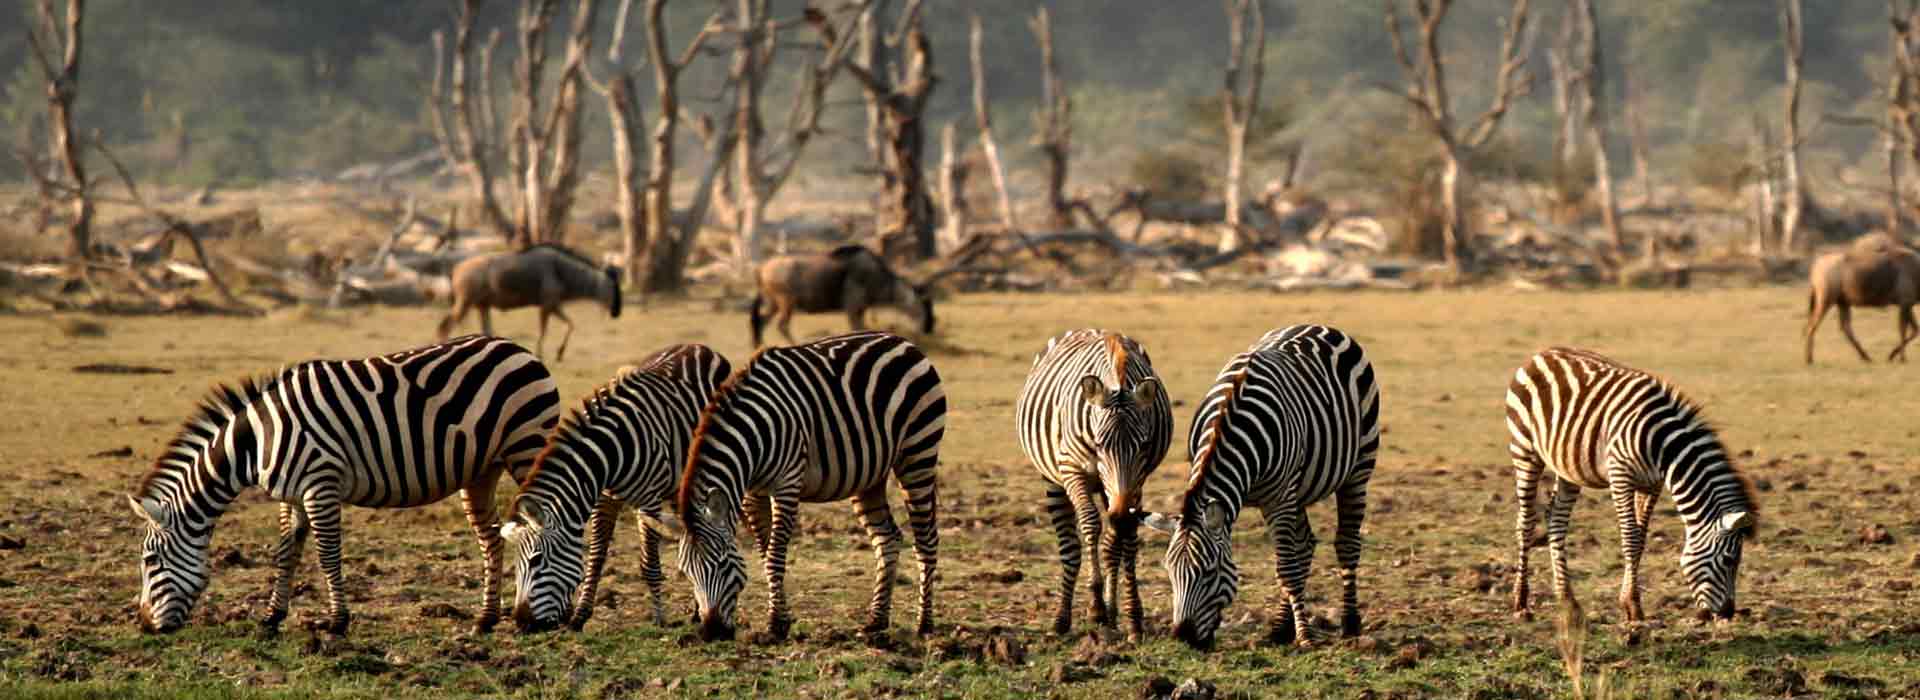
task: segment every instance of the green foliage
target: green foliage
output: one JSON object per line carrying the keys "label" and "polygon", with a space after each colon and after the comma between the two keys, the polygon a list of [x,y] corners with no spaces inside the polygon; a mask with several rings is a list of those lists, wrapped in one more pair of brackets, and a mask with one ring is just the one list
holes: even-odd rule
{"label": "green foliage", "polygon": [[1187,149],[1173,148],[1161,148],[1141,151],[1129,164],[1128,181],[1131,186],[1145,189],[1154,196],[1169,199],[1204,200],[1211,194],[1212,184],[1219,168],[1212,162],[1204,162],[1187,153]]}
{"label": "green foliage", "polygon": [[1721,141],[1705,141],[1691,145],[1686,162],[1687,173],[1695,184],[1714,190],[1728,197],[1732,197],[1757,174],[1750,161],[1748,149],[1740,145]]}

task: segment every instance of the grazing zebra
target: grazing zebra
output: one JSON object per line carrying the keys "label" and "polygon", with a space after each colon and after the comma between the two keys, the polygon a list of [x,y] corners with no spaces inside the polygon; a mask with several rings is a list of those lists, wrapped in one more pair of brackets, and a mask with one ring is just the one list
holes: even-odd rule
{"label": "grazing zebra", "polygon": [[1305,508],[1330,496],[1337,497],[1336,553],[1342,581],[1342,634],[1350,637],[1361,631],[1356,582],[1367,489],[1380,444],[1379,393],[1372,367],[1362,347],[1346,333],[1326,326],[1300,325],[1274,330],[1228,361],[1197,411],[1188,438],[1193,462],[1179,515],[1147,515],[1147,525],[1173,534],[1165,560],[1174,594],[1175,636],[1198,649],[1212,646],[1225,609],[1238,594],[1239,576],[1231,555],[1231,529],[1243,506],[1259,506],[1275,549],[1279,577],[1288,600],[1273,618],[1269,639],[1272,643],[1310,645],[1304,590],[1316,541]]}
{"label": "grazing zebra", "polygon": [[661,532],[647,526],[674,492],[693,431],[711,392],[732,372],[729,361],[705,345],[674,345],[627,369],[597,391],[561,425],[527,475],[501,532],[514,551],[517,587],[513,619],[523,632],[545,631],[565,622],[578,631],[588,620],[618,517],[627,504],[643,513],[640,523],[643,540],[641,571],[650,593],[655,624],[665,624],[659,549]]}
{"label": "grazing zebra", "polygon": [[745,579],[744,563],[735,544],[736,515],[746,515],[762,554],[770,594],[769,636],[784,640],[792,624],[785,584],[787,554],[800,503],[855,499],[879,563],[863,635],[877,642],[889,625],[893,582],[902,537],[887,504],[886,483],[890,472],[904,490],[920,571],[918,633],[932,631],[934,582],[938,548],[936,462],[945,424],[946,396],[936,369],[918,348],[903,338],[880,332],[859,332],[758,352],[713,394],[695,431],[676,499],[681,521],[662,523],[682,531],[678,567],[693,583],[703,640],[731,639],[735,632],[734,614]]}
{"label": "grazing zebra", "polygon": [[329,632],[344,634],[350,620],[341,568],[341,505],[386,508],[420,506],[460,492],[468,519],[487,561],[482,610],[475,628],[486,632],[499,620],[500,541],[493,524],[493,492],[503,469],[521,474],[534,460],[559,415],[556,386],[547,369],[526,349],[498,337],[468,336],[435,345],[364,360],[304,362],[266,378],[216,388],[168,446],[129,500],[147,527],[143,548],[139,618],[145,632],[169,632],[182,627],[209,580],[208,551],[215,522],[245,487],[258,487],[279,504],[280,539],[275,549],[276,572],[264,625],[274,630],[286,616],[293,574],[311,532],[327,582]]}
{"label": "grazing zebra", "polygon": [[1555,591],[1562,603],[1574,604],[1564,552],[1571,510],[1581,488],[1608,488],[1616,512],[1625,563],[1619,602],[1628,623],[1643,620],[1639,594],[1639,562],[1652,509],[1662,489],[1670,492],[1686,531],[1680,561],[1702,615],[1729,619],[1734,613],[1736,581],[1744,540],[1753,535],[1756,507],[1749,483],[1734,469],[1721,443],[1697,404],[1663,380],[1589,351],[1555,347],[1534,355],[1516,371],[1506,399],[1511,459],[1516,472],[1518,554],[1515,561],[1512,607],[1517,617],[1529,618],[1528,547],[1533,536],[1535,496],[1539,481],[1549,468],[1555,482],[1546,516]]}
{"label": "grazing zebra", "polygon": [[1113,609],[1123,593],[1131,640],[1140,638],[1143,624],[1135,574],[1138,546],[1136,508],[1143,483],[1164,458],[1171,440],[1172,422],[1169,400],[1145,350],[1135,341],[1117,333],[1088,329],[1068,332],[1049,341],[1047,348],[1036,357],[1015,409],[1022,450],[1047,481],[1046,506],[1058,540],[1062,575],[1054,630],[1057,635],[1071,631],[1073,599],[1083,549],[1092,553],[1091,594],[1097,625],[1114,625]]}

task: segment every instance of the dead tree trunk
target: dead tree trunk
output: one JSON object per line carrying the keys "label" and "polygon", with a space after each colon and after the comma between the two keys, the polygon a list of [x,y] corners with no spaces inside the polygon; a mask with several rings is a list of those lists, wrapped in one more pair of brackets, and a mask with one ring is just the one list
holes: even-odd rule
{"label": "dead tree trunk", "polygon": [[1630,73],[1623,75],[1623,97],[1624,117],[1628,131],[1636,181],[1641,193],[1643,207],[1651,208],[1656,205],[1650,172],[1650,144],[1639,107],[1642,97],[1640,93],[1640,82]]}
{"label": "dead tree trunk", "polygon": [[1453,0],[1413,0],[1411,9],[1419,24],[1421,45],[1418,59],[1409,54],[1399,24],[1397,0],[1387,3],[1385,18],[1394,53],[1408,84],[1403,89],[1385,88],[1408,102],[1416,116],[1429,128],[1439,145],[1443,160],[1441,187],[1443,254],[1448,266],[1458,271],[1471,264],[1471,248],[1467,246],[1461,186],[1466,177],[1462,152],[1478,148],[1492,138],[1515,97],[1526,95],[1531,84],[1525,65],[1532,34],[1528,30],[1529,0],[1515,0],[1505,25],[1491,105],[1467,130],[1456,134],[1439,47],[1439,30]]}
{"label": "dead tree trunk", "polygon": [[1223,114],[1228,153],[1224,186],[1225,228],[1218,245],[1219,252],[1230,252],[1241,247],[1242,207],[1246,142],[1248,126],[1260,108],[1260,91],[1263,83],[1266,30],[1264,0],[1225,0],[1225,6],[1229,21],[1229,51],[1222,92]]}
{"label": "dead tree trunk", "polygon": [[996,191],[1002,226],[1009,231],[1017,229],[1009,194],[1005,173],[993,133],[982,49],[982,28],[979,18],[977,13],[970,18],[970,59],[972,75],[972,97],[980,145],[985,156]]}
{"label": "dead tree trunk", "polygon": [[1605,96],[1604,79],[1604,67],[1596,14],[1593,0],[1574,0],[1575,10],[1579,16],[1580,44],[1584,52],[1582,78],[1585,88],[1584,105],[1584,119],[1589,151],[1594,162],[1594,179],[1600,202],[1603,225],[1617,260],[1625,254],[1625,244],[1619,222],[1618,206],[1614,191],[1605,139],[1605,119],[1601,104]]}
{"label": "dead tree trunk", "polygon": [[880,103],[884,119],[888,171],[881,209],[885,217],[880,232],[882,242],[903,235],[913,242],[913,258],[930,259],[937,255],[932,201],[928,193],[921,163],[924,149],[924,117],[927,101],[936,82],[932,69],[933,56],[924,29],[920,2],[913,0],[906,8],[899,37],[889,42],[902,53],[893,63],[899,68],[894,76],[876,75],[856,66],[848,67],[863,88]]}
{"label": "dead tree trunk", "polygon": [[676,165],[674,149],[679,118],[678,80],[682,71],[690,64],[719,22],[718,14],[692,39],[677,59],[667,52],[664,13],[667,0],[647,0],[645,8],[646,48],[655,83],[657,112],[650,144],[650,168],[645,187],[644,203],[646,248],[644,261],[630,260],[629,264],[645,268],[644,290],[649,293],[678,293],[684,289],[686,265],[710,200],[713,178],[731,143],[723,141],[712,145],[713,162],[703,178],[697,206],[678,231],[674,230],[672,183]]}
{"label": "dead tree trunk", "polygon": [[1065,230],[1073,227],[1072,206],[1063,193],[1068,176],[1072,132],[1071,119],[1071,100],[1061,83],[1058,65],[1055,59],[1050,14],[1044,5],[1029,22],[1041,50],[1042,105],[1036,112],[1033,140],[1047,159],[1046,203],[1054,229]]}
{"label": "dead tree trunk", "polygon": [[1553,88],[1553,105],[1558,118],[1554,138],[1554,151],[1557,165],[1563,173],[1572,169],[1580,147],[1580,121],[1584,113],[1579,102],[1583,98],[1578,85],[1580,78],[1572,63],[1573,55],[1577,50],[1581,13],[1570,3],[1561,14],[1561,26],[1554,42],[1547,52],[1550,77]]}
{"label": "dead tree trunk", "polygon": [[609,117],[616,177],[617,211],[620,223],[626,282],[630,286],[638,286],[644,281],[644,271],[638,260],[645,245],[644,200],[641,192],[642,184],[636,151],[641,140],[641,120],[636,102],[634,80],[623,60],[623,40],[633,0],[620,0],[607,59],[613,71],[607,83],[601,84],[587,76],[591,85],[604,97]]}
{"label": "dead tree trunk", "polygon": [[1800,0],[1780,0],[1780,17],[1785,48],[1785,76],[1787,85],[1783,118],[1782,178],[1784,199],[1780,222],[1781,252],[1789,254],[1795,250],[1797,233],[1805,200],[1799,164],[1800,140],[1798,112],[1801,94],[1801,69],[1803,62],[1803,44]]}
{"label": "dead tree trunk", "polygon": [[968,213],[965,192],[967,169],[963,159],[956,157],[956,126],[949,122],[941,131],[942,155],[938,188],[944,220],[942,230],[943,247],[949,250],[957,248],[966,237]]}
{"label": "dead tree trunk", "polygon": [[[449,63],[449,95],[431,94],[433,132],[458,166],[467,171],[486,220],[502,236],[520,246],[561,239],[578,181],[579,107],[585,59],[591,49],[596,0],[577,0],[567,39],[565,60],[555,80],[555,95],[550,108],[542,109],[540,94],[548,78],[544,69],[547,48],[546,33],[560,0],[523,0],[519,10],[517,32],[520,54],[515,63],[513,113],[505,138],[500,135],[491,94],[492,54],[500,35],[492,34],[480,55],[481,85],[477,93],[468,86],[473,26],[481,0],[463,0],[457,17],[452,55],[444,53],[444,34],[434,34],[435,74],[443,55]],[[514,206],[510,216],[494,194],[492,169],[496,151],[505,153]]]}
{"label": "dead tree trunk", "polygon": [[737,37],[729,78],[737,87],[734,96],[733,129],[736,134],[733,195],[736,234],[735,255],[743,270],[760,259],[759,220],[763,210],[758,178],[760,147],[764,131],[760,116],[760,100],[778,37],[768,19],[768,0],[738,0],[734,18]]}
{"label": "dead tree trunk", "polygon": [[[84,0],[67,0],[63,34],[50,0],[40,0],[36,3],[39,25],[27,31],[34,55],[42,69],[48,108],[48,128],[52,161],[61,168],[65,182],[53,188],[42,182],[43,196],[57,194],[64,196],[72,213],[68,228],[67,257],[78,262],[91,257],[91,225],[94,212],[85,166],[80,154],[80,146],[73,124],[73,104],[79,89]],[[37,164],[30,162],[25,166],[41,178],[47,177]]]}
{"label": "dead tree trunk", "polygon": [[1909,33],[1912,29],[1912,8],[1905,14],[1900,13],[1897,0],[1888,0],[1890,27],[1890,62],[1888,78],[1886,120],[1884,127],[1884,149],[1888,178],[1888,199],[1886,217],[1886,231],[1897,236],[1900,232],[1902,191],[1901,172],[1902,159],[1900,154],[1905,122],[1903,116],[1911,99],[1912,87],[1910,71],[1911,55]]}
{"label": "dead tree trunk", "polygon": [[1757,186],[1755,191],[1756,205],[1754,235],[1749,252],[1756,257],[1762,257],[1766,254],[1769,240],[1773,240],[1778,221],[1777,216],[1780,210],[1776,191],[1777,175],[1774,155],[1776,151],[1770,137],[1770,132],[1762,117],[1756,114],[1752,119],[1751,132],[1753,157],[1757,165]]}

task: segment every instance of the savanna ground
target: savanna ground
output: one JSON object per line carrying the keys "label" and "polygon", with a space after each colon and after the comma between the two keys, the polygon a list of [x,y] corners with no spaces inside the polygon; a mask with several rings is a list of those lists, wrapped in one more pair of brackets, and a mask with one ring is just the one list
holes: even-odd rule
{"label": "savanna ground", "polygon": [[[408,511],[349,510],[345,550],[355,622],[349,639],[317,639],[296,623],[321,611],[318,570],[309,551],[291,621],[277,639],[257,637],[253,620],[265,600],[273,508],[251,494],[224,518],[215,541],[216,578],[188,629],[168,637],[141,636],[132,624],[139,534],[123,498],[208,385],[301,359],[379,354],[429,340],[437,308],[278,313],[264,319],[96,318],[105,334],[78,333],[72,317],[0,315],[0,465],[0,533],[20,548],[0,550],[0,695],[15,697],[436,696],[1135,697],[1151,678],[1209,680],[1227,697],[1561,697],[1572,691],[1555,646],[1555,604],[1542,597],[1536,622],[1514,623],[1505,611],[1514,508],[1501,401],[1510,371],[1533,350],[1556,343],[1586,346],[1667,375],[1704,402],[1761,493],[1762,527],[1744,562],[1738,605],[1752,612],[1726,628],[1693,624],[1676,560],[1682,526],[1663,506],[1647,554],[1648,614],[1662,623],[1634,647],[1613,624],[1620,563],[1609,506],[1589,492],[1577,508],[1571,553],[1592,633],[1584,652],[1590,693],[1602,672],[1616,694],[1653,697],[1920,696],[1920,629],[1910,608],[1920,574],[1920,460],[1912,456],[1920,398],[1909,386],[1919,368],[1858,363],[1828,322],[1815,368],[1800,364],[1801,289],[1771,288],[1669,292],[1526,293],[1491,290],[1389,294],[971,295],[945,300],[940,335],[923,339],[946,381],[951,410],[942,468],[943,541],[937,634],[911,639],[911,557],[903,557],[892,650],[870,650],[853,637],[869,590],[871,553],[848,505],[805,505],[790,578],[799,625],[786,644],[692,643],[688,627],[650,624],[632,524],[622,526],[600,608],[584,634],[469,636],[465,618],[477,607],[480,559],[454,502]],[[1093,324],[1124,330],[1145,343],[1173,395],[1181,438],[1147,490],[1149,507],[1170,508],[1183,484],[1185,422],[1222,361],[1271,327],[1310,321],[1340,325],[1369,349],[1383,389],[1384,452],[1373,482],[1361,583],[1366,636],[1302,650],[1261,646],[1267,606],[1279,598],[1270,547],[1256,517],[1242,518],[1234,539],[1245,582],[1216,652],[1193,653],[1165,635],[1170,602],[1157,537],[1149,532],[1141,572],[1152,637],[1133,647],[1106,634],[1088,640],[1084,606],[1073,638],[1048,634],[1057,570],[1052,532],[1042,522],[1039,479],[1019,454],[1010,411],[1032,356],[1054,332]],[[584,305],[568,360],[554,368],[569,404],[625,364],[668,342],[707,342],[738,362],[748,354],[743,315],[711,299],[637,306],[617,322]],[[1337,603],[1329,506],[1311,512],[1322,543],[1310,587],[1316,617]],[[1886,312],[1863,312],[1856,325],[1870,349],[1890,348],[1893,322]],[[742,611],[748,630],[762,628],[765,601],[756,564]],[[102,362],[164,367],[172,374],[79,374],[73,366]],[[502,314],[496,329],[531,344],[534,315]],[[837,314],[797,320],[806,337],[841,329]],[[677,573],[669,588],[676,616],[692,604]],[[1548,580],[1544,553],[1535,559],[1536,582]]]}

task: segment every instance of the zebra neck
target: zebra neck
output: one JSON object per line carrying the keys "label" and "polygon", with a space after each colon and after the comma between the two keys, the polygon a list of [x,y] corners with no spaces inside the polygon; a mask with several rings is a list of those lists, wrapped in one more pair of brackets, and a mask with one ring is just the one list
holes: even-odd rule
{"label": "zebra neck", "polygon": [[539,468],[530,478],[522,499],[539,504],[544,512],[559,516],[565,523],[576,525],[584,522],[598,501],[605,484],[607,469],[582,464],[586,461],[602,459],[590,451],[577,449],[572,445],[567,445],[563,436],[557,442]]}
{"label": "zebra neck", "polygon": [[[233,422],[218,432],[189,456],[161,466],[161,471],[143,490],[142,496],[155,498],[180,510],[192,512],[209,520],[222,514],[237,498],[242,489],[256,486],[259,480],[258,451],[250,430],[235,430]],[[244,415],[234,418],[238,422]]]}
{"label": "zebra neck", "polygon": [[1711,450],[1690,460],[1670,461],[1666,475],[1666,485],[1690,539],[1701,533],[1710,532],[1725,514],[1752,509],[1743,483],[1714,442]]}

